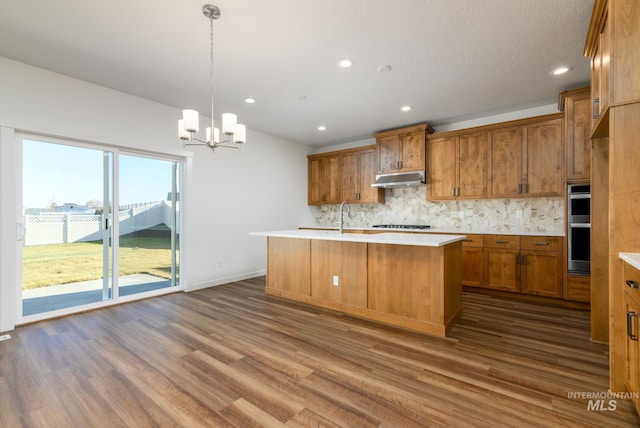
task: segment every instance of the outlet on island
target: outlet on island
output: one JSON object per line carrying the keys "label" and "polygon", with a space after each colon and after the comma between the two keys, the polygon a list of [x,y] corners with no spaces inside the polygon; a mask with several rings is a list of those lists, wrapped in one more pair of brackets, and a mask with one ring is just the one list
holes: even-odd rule
{"label": "outlet on island", "polygon": [[339,277],[338,275],[334,275],[333,278],[333,286],[339,286]]}

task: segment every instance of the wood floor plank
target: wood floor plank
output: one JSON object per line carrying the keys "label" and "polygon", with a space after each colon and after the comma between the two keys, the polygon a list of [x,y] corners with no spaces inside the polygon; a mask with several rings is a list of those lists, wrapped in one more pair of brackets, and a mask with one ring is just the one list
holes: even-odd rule
{"label": "wood floor plank", "polygon": [[589,342],[589,312],[469,293],[464,293],[462,313],[446,338],[429,336],[266,295],[264,276],[188,293],[178,293],[19,327],[8,341],[0,342],[0,427],[82,426],[127,427],[204,426],[227,427],[488,427],[639,427],[640,419],[629,402],[619,399],[615,411],[588,411],[588,400],[569,398],[571,392],[606,393],[608,385],[608,346]]}

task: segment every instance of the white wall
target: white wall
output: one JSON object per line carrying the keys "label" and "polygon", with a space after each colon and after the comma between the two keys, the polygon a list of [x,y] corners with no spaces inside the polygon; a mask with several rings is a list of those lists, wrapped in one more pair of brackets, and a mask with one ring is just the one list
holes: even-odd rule
{"label": "white wall", "polygon": [[[192,172],[187,190],[183,189],[184,246],[181,258],[187,290],[263,274],[266,266],[266,250],[264,238],[248,236],[250,231],[294,228],[312,221],[311,213],[306,204],[306,156],[309,151],[307,146],[248,129],[247,141],[241,151],[219,149],[213,156],[207,148],[193,147]],[[0,101],[0,145],[14,145],[14,130],[158,152],[188,155],[176,137],[176,122],[182,112],[178,109],[23,64],[0,57],[0,87],[4,88]],[[11,316],[15,302],[12,289],[19,286],[5,269],[11,262],[9,241],[15,238],[15,230],[17,193],[5,191],[9,186],[5,181],[16,182],[19,172],[14,162],[11,147],[0,151],[2,158],[0,228],[2,241],[0,287],[0,332],[13,328]]]}
{"label": "white wall", "polygon": [[[541,106],[528,108],[519,110],[482,117],[435,126],[435,133],[446,132],[499,123],[514,120],[522,119],[549,114],[558,113],[558,105],[555,103]],[[313,153],[323,153],[331,151],[347,149],[370,145],[374,145],[377,141],[372,136],[371,138],[329,146],[319,147],[315,147]]]}

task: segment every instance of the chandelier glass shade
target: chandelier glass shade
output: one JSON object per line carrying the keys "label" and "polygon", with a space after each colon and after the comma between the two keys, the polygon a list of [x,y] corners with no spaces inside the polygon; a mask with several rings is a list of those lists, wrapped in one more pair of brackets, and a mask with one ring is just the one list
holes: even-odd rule
{"label": "chandelier glass shade", "polygon": [[182,119],[178,120],[178,136],[183,142],[184,146],[193,145],[205,145],[209,147],[213,150],[218,147],[232,148],[239,149],[239,145],[246,142],[246,129],[245,125],[237,123],[237,116],[232,113],[223,113],[221,117],[222,125],[222,135],[227,139],[221,140],[220,130],[214,126],[214,85],[213,38],[213,20],[220,18],[220,9],[214,5],[206,4],[202,9],[204,16],[208,18],[210,22],[210,81],[211,121],[210,126],[205,129],[205,138],[201,139],[196,136],[200,129],[199,122],[199,115],[198,111],[191,109],[187,109],[183,110]]}

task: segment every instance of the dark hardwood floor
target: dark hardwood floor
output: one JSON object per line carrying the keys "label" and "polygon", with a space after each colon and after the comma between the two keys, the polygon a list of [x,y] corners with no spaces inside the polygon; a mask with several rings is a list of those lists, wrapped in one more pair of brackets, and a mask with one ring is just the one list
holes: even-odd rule
{"label": "dark hardwood floor", "polygon": [[11,333],[12,339],[0,343],[0,427],[142,427],[163,426],[414,427],[432,426],[461,427],[640,427],[640,422],[629,402],[618,398],[615,410],[588,410],[588,400],[569,398],[571,392],[606,393],[608,369],[607,347],[589,342],[589,313],[582,311],[538,305],[465,293],[463,314],[447,339],[405,331],[264,295],[264,277],[189,293],[178,293],[20,327]]}

